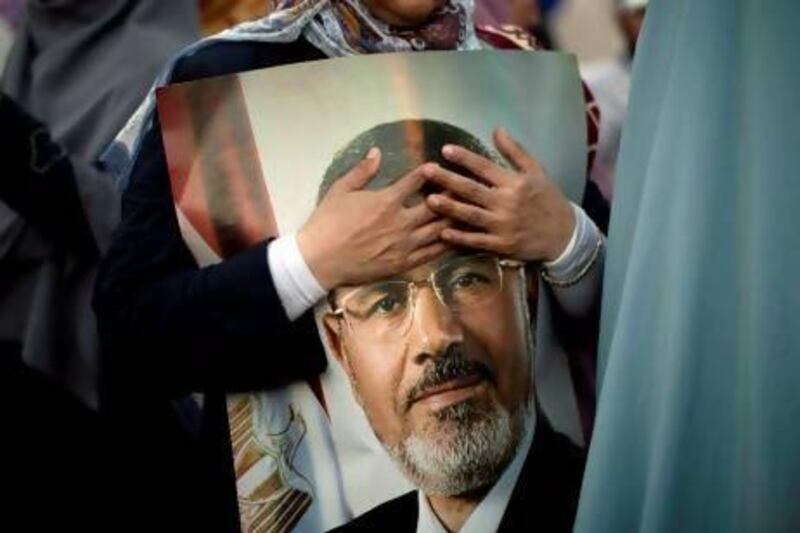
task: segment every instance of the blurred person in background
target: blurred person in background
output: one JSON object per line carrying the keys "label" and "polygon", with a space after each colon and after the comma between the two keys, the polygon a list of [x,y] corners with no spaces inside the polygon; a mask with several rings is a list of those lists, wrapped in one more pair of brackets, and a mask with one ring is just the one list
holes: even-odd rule
{"label": "blurred person in background", "polygon": [[[179,49],[199,36],[195,1],[90,0],[58,1],[32,0],[26,3],[1,2],[1,14],[23,15],[18,32],[4,72],[0,97],[0,143],[3,147],[4,165],[0,195],[0,406],[9,453],[2,454],[4,479],[13,492],[11,512],[23,514],[35,508],[49,512],[29,514],[33,529],[43,528],[49,519],[62,528],[73,524],[85,531],[93,528],[84,521],[97,515],[97,497],[99,467],[103,454],[100,416],[96,412],[99,396],[99,344],[90,299],[97,266],[118,218],[119,195],[107,170],[96,163],[99,154],[122,126],[149,89],[153,77]],[[46,492],[48,501],[45,507],[40,501]],[[79,478],[87,489],[77,487]]]}
{"label": "blurred person in background", "polygon": [[596,162],[591,177],[607,200],[612,201],[614,178],[623,125],[627,116],[628,95],[630,90],[631,70],[637,43],[644,19],[648,0],[616,0],[616,17],[620,31],[625,40],[625,52],[619,57],[612,60],[582,66],[581,74],[593,93],[599,106],[602,119]]}
{"label": "blurred person in background", "polygon": [[[98,346],[95,322],[89,302],[97,261],[104,250],[118,218],[119,195],[107,170],[97,163],[100,154],[149,90],[154,75],[173,54],[199,36],[196,5],[193,1],[170,2],[119,0],[91,0],[51,2],[33,0],[29,2],[2,80],[2,91],[17,103],[22,111],[40,123],[37,136],[52,138],[53,145],[69,162],[82,212],[94,242],[95,258],[89,261],[72,261],[68,248],[28,223],[26,216],[3,201],[0,205],[0,260],[6,265],[2,282],[6,288],[0,296],[0,329],[3,339],[13,339],[20,344],[20,356],[26,364],[56,380],[93,409],[98,405]],[[8,136],[29,135],[25,130],[13,130],[15,122],[1,124]],[[7,322],[14,316],[13,326]]]}
{"label": "blurred person in background", "polygon": [[553,49],[553,40],[547,24],[547,14],[556,3],[552,1],[532,0],[476,0],[476,17],[479,24],[492,27],[498,27],[508,30],[512,27],[527,31],[543,49]]}
{"label": "blurred person in background", "polygon": [[[3,421],[4,440],[0,462],[4,485],[11,491],[9,510],[12,516],[26,519],[36,506],[37,492],[44,486],[56,496],[47,504],[50,512],[36,518],[37,527],[79,527],[83,531],[94,531],[97,524],[89,502],[98,497],[100,448],[97,420],[88,408],[22,359],[23,349],[53,338],[58,342],[65,337],[59,331],[63,323],[43,320],[33,323],[29,318],[41,303],[41,294],[50,290],[56,298],[69,295],[53,285],[61,272],[67,275],[97,261],[97,247],[83,212],[72,167],[62,148],[53,142],[44,125],[30,116],[11,99],[0,92],[0,144],[3,148],[3,172],[0,181],[0,228],[0,249],[3,255],[0,266],[0,417]],[[79,476],[86,489],[76,492],[72,484]],[[59,365],[59,360],[50,360],[51,365]],[[62,355],[56,349],[53,358]],[[3,520],[11,520],[7,511]]]}

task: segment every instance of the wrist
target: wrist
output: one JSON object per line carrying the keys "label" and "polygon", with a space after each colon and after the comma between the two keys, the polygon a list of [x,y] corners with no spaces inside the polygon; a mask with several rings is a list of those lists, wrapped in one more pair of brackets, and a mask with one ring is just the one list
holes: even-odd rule
{"label": "wrist", "polygon": [[299,250],[307,266],[322,288],[327,292],[338,285],[338,276],[330,259],[333,255],[317,244],[317,240],[310,236],[305,227],[298,232],[296,237]]}
{"label": "wrist", "polygon": [[298,245],[297,236],[292,234],[279,237],[271,242],[267,249],[267,260],[273,283],[289,320],[294,321],[328,294],[326,290],[322,287],[305,261]]}
{"label": "wrist", "polygon": [[565,202],[560,210],[561,212],[558,216],[558,221],[550,249],[546,251],[544,259],[545,263],[557,262],[565,253],[575,239],[575,235],[577,228],[577,222],[575,213],[572,206],[569,202]]}

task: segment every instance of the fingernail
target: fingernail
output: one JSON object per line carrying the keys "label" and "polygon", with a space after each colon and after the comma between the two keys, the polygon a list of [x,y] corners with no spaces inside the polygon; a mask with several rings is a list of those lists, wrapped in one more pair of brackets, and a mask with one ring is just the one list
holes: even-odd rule
{"label": "fingernail", "polygon": [[380,154],[380,150],[376,147],[372,147],[368,152],[366,156],[366,159],[377,159]]}
{"label": "fingernail", "polygon": [[431,205],[436,206],[441,205],[442,201],[440,196],[434,194],[429,196],[428,199]]}
{"label": "fingernail", "polygon": [[439,166],[433,163],[428,163],[430,164],[426,164],[423,168],[423,174],[424,176],[429,178],[434,176],[437,170],[438,167]]}
{"label": "fingernail", "polygon": [[455,151],[455,147],[451,145],[446,145],[442,148],[442,152],[445,157],[449,157],[454,155]]}
{"label": "fingernail", "polygon": [[498,134],[504,137],[508,137],[509,135],[508,131],[505,127],[501,127],[497,129],[498,133]]}

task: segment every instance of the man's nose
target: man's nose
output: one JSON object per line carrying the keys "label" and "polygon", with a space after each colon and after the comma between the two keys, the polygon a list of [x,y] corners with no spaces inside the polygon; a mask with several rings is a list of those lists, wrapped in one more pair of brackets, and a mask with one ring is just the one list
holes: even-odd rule
{"label": "man's nose", "polygon": [[463,341],[463,331],[460,323],[450,309],[439,300],[434,291],[428,287],[423,287],[418,291],[415,305],[411,335],[412,341],[417,345],[413,347],[416,364],[424,364],[429,357],[436,357],[445,354],[450,346]]}

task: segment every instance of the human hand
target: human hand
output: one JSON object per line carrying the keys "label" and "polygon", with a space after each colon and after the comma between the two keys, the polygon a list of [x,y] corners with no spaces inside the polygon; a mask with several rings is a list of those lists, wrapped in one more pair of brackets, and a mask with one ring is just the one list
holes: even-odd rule
{"label": "human hand", "polygon": [[358,284],[398,274],[431,260],[444,252],[448,246],[439,240],[440,233],[450,225],[449,221],[439,217],[423,202],[408,207],[408,199],[417,193],[426,180],[420,166],[385,189],[373,191],[363,189],[376,174],[380,165],[380,151],[374,147],[359,164],[332,185],[325,197],[297,235],[298,245],[305,260],[319,282],[327,290],[343,285]]}

